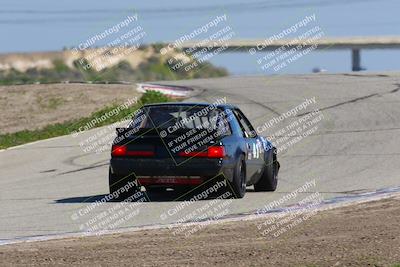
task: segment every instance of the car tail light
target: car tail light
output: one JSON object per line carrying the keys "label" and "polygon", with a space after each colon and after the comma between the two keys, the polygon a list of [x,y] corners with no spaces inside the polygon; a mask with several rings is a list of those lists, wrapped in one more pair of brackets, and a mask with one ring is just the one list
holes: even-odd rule
{"label": "car tail light", "polygon": [[112,146],[112,150],[111,152],[112,156],[125,156],[126,154],[127,149],[126,146],[122,146],[114,145]]}
{"label": "car tail light", "polygon": [[113,145],[112,148],[112,153],[111,151],[112,156],[118,157],[119,156],[139,156],[146,157],[153,156],[155,155],[154,151],[146,150],[135,150],[133,151],[127,150],[127,147],[123,145]]}
{"label": "car tail light", "polygon": [[211,146],[210,148],[209,146],[207,153],[208,151],[208,158],[223,158],[225,155],[225,150],[223,146]]}
{"label": "car tail light", "polygon": [[190,153],[180,152],[178,154],[179,156],[190,157],[198,157],[217,158],[221,158],[225,157],[225,150],[223,146],[210,146],[206,151],[196,152],[198,151],[188,152]]}

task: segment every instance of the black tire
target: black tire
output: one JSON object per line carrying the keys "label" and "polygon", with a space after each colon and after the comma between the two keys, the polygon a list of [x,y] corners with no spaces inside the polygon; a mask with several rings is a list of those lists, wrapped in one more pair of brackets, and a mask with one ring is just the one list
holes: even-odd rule
{"label": "black tire", "polygon": [[265,166],[262,174],[258,182],[254,184],[254,189],[256,192],[275,191],[277,187],[278,181],[279,162],[276,159],[275,149],[270,152],[271,153],[268,157],[268,162],[266,162],[266,166]]}
{"label": "black tire", "polygon": [[230,188],[233,189],[233,197],[237,199],[243,198],[245,196],[246,190],[246,167],[244,157],[245,156],[241,155],[238,160],[234,171],[233,180],[230,184]]}
{"label": "black tire", "polygon": [[[139,191],[139,187],[136,184],[134,180],[131,176],[120,177],[115,175],[111,172],[111,167],[109,170],[109,188],[110,194],[114,195],[112,200],[121,201],[123,201],[135,194],[135,193]],[[127,188],[127,190],[124,189]]]}

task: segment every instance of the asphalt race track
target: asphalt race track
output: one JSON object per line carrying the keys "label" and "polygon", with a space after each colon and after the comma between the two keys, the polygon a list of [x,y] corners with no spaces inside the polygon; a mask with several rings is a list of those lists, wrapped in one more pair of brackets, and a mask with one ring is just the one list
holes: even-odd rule
{"label": "asphalt race track", "polygon": [[[400,74],[393,73],[373,74],[358,74],[271,76],[253,76],[183,81],[167,83],[189,86],[199,90],[199,94],[190,101],[212,102],[225,97],[227,102],[238,105],[258,129],[273,118],[285,113],[309,99],[316,100],[305,109],[262,131],[262,135],[269,136],[305,117],[313,110],[320,109],[321,119],[302,130],[300,141],[297,135],[289,136],[289,131],[281,132],[280,137],[287,137],[283,150],[279,155],[281,166],[278,189],[275,193],[255,193],[250,186],[244,199],[234,200],[227,206],[229,215],[240,214],[256,210],[315,179],[316,186],[302,194],[301,198],[318,191],[324,199],[357,194],[400,185]],[[90,215],[80,216],[78,212],[108,194],[108,170],[109,150],[101,154],[85,153],[78,143],[102,129],[98,128],[81,134],[77,137],[65,136],[26,145],[0,152],[0,240],[5,241],[10,239],[34,236],[79,232],[86,220],[119,203],[108,203],[98,206]],[[137,203],[138,214],[117,227],[125,227],[164,224],[176,221],[179,217],[167,215],[169,211],[181,203],[161,196],[153,196],[151,202]],[[211,200],[195,202],[181,212],[180,217]],[[298,197],[283,204],[286,205],[298,201]]]}

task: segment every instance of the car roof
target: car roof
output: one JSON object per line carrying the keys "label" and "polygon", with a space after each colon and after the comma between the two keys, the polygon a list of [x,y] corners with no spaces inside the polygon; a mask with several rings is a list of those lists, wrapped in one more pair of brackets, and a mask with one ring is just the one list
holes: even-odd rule
{"label": "car roof", "polygon": [[[175,106],[173,105],[180,106],[208,106],[212,105],[212,103],[200,102],[164,102],[162,103],[157,103],[149,104],[145,104],[144,107],[161,106]],[[219,108],[226,109],[226,108],[233,109],[237,108],[237,106],[230,104],[217,104],[219,105],[215,105]]]}

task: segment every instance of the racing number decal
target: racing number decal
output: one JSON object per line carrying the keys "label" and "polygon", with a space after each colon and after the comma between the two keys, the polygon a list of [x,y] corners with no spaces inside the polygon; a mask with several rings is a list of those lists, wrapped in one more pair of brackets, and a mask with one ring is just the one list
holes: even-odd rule
{"label": "racing number decal", "polygon": [[261,150],[260,144],[261,146],[261,144],[258,139],[257,142],[258,143],[254,143],[251,145],[249,147],[250,150],[248,152],[248,159],[251,160],[252,158],[256,159],[260,158]]}

